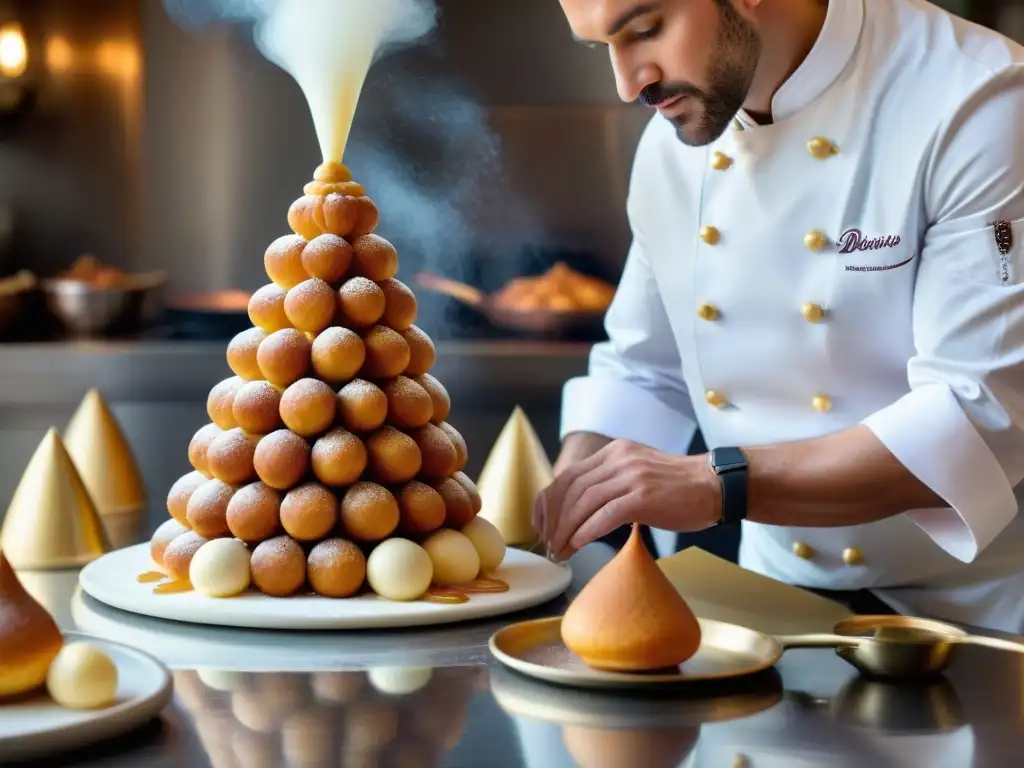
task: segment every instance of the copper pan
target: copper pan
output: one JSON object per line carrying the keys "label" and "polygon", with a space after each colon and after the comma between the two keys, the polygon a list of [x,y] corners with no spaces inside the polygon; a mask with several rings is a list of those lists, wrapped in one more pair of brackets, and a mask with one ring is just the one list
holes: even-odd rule
{"label": "copper pan", "polygon": [[416,275],[416,284],[424,289],[447,296],[480,313],[494,326],[508,330],[552,337],[559,337],[586,334],[591,335],[602,332],[605,311],[516,310],[498,305],[494,294],[487,294],[470,285],[427,273],[421,272]]}

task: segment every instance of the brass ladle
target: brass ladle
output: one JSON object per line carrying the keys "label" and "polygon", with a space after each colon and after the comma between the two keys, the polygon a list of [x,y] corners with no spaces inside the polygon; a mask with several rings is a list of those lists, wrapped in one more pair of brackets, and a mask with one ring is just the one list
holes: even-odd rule
{"label": "brass ladle", "polygon": [[876,616],[860,616],[838,622],[832,633],[779,636],[775,637],[786,649],[805,648],[835,648],[836,654],[865,674],[881,678],[904,678],[925,677],[938,674],[952,664],[961,645],[974,645],[1024,654],[1024,644],[1009,640],[973,635],[955,626],[941,622],[913,617],[880,615]]}

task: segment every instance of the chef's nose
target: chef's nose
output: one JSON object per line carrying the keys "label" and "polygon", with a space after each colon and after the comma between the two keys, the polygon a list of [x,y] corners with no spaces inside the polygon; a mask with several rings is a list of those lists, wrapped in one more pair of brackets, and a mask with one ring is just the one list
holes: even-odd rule
{"label": "chef's nose", "polygon": [[660,82],[661,74],[659,67],[649,63],[639,63],[627,57],[620,55],[612,48],[610,53],[618,94],[621,100],[628,103],[636,101],[642,92],[647,86]]}

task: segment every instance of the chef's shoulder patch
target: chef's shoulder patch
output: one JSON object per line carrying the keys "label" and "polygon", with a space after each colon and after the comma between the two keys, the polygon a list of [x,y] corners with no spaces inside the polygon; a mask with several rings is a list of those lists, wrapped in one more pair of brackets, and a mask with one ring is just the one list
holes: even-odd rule
{"label": "chef's shoulder patch", "polygon": [[997,258],[997,277],[1000,283],[1005,286],[1014,285],[1018,279],[1018,268],[1015,262],[1015,252],[1019,247],[1019,229],[1024,223],[1019,221],[1015,222],[1007,220],[996,220],[991,225],[995,253]]}

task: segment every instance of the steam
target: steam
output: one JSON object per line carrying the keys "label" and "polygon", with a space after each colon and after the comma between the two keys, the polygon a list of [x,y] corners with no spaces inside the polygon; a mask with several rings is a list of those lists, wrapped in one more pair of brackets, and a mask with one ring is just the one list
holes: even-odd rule
{"label": "steam", "polygon": [[436,9],[433,0],[210,0],[203,9],[197,0],[167,0],[171,16],[191,27],[212,21],[251,21],[254,25],[255,42],[263,55],[292,76],[301,88],[309,105],[325,162],[342,162],[352,124],[366,76],[373,62],[384,54],[424,37],[436,24]]}
{"label": "steam", "polygon": [[[381,209],[380,232],[397,246],[402,260],[402,279],[408,281],[421,269],[476,284],[479,276],[470,271],[467,255],[483,255],[493,279],[497,268],[509,277],[521,272],[517,259],[522,244],[540,232],[532,211],[510,192],[502,174],[499,139],[488,125],[486,112],[463,85],[451,79],[426,74],[421,60],[392,59],[371,81],[372,98],[359,99],[370,66],[385,56],[426,38],[438,23],[434,0],[164,0],[169,16],[186,30],[196,31],[215,23],[252,25],[253,40],[262,55],[294,77],[309,104],[324,160],[344,160]],[[453,321],[435,313],[448,302],[429,302],[421,289],[421,326],[436,333]],[[495,216],[500,220],[501,232],[494,232]],[[425,56],[441,55],[435,50],[425,50]]]}

